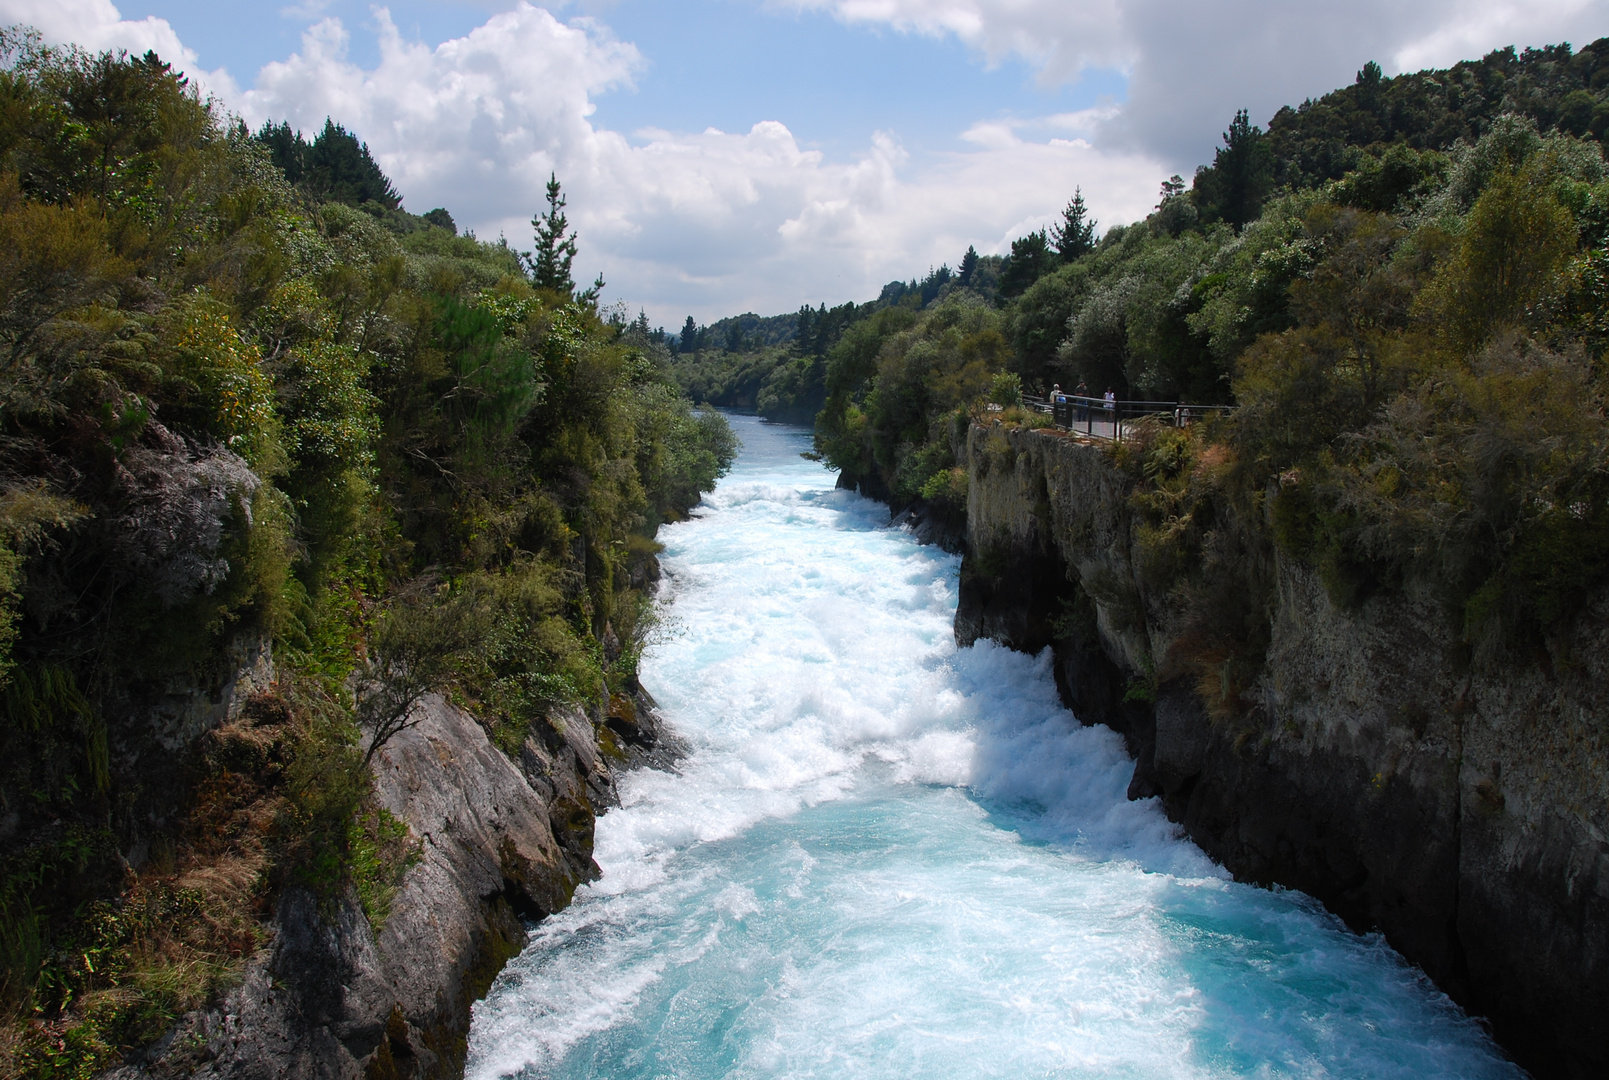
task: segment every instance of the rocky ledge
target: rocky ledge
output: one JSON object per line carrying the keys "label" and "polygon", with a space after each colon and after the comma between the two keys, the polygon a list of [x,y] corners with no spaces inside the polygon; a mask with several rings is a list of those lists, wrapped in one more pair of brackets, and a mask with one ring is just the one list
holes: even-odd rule
{"label": "rocky ledge", "polygon": [[991,427],[970,432],[968,532],[955,634],[962,645],[984,636],[1033,653],[1051,646],[1063,699],[1082,723],[1106,723],[1124,734],[1137,761],[1130,798],[1156,797],[1197,843],[1243,880],[1296,887],[1319,898],[1358,931],[1377,930],[1473,1014],[1488,1017],[1498,1040],[1537,1075],[1582,1078],[1609,1075],[1609,599],[1595,598],[1564,639],[1486,667],[1473,666],[1434,596],[1410,587],[1340,610],[1309,569],[1270,546],[1270,564],[1255,568],[1271,584],[1266,659],[1239,715],[1211,720],[1200,696],[1201,673],[1184,665],[1174,597],[1147,593],[1137,527],[1129,512],[1130,481],[1101,448],[1049,433]]}
{"label": "rocky ledge", "polygon": [[236,1080],[454,1077],[462,1074],[472,1003],[486,993],[497,972],[525,946],[527,924],[566,906],[577,886],[598,876],[592,853],[594,816],[616,800],[612,768],[667,761],[675,747],[662,734],[649,696],[616,694],[596,721],[580,710],[563,711],[523,744],[516,762],[496,748],[474,718],[436,694],[423,700],[415,725],[388,741],[372,762],[378,801],[407,826],[416,853],[377,931],[352,893],[322,903],[305,889],[291,887],[278,897],[268,945],[247,967],[243,980],[213,1007],[187,1016],[139,1062],[114,1071],[112,1078],[187,1076]]}

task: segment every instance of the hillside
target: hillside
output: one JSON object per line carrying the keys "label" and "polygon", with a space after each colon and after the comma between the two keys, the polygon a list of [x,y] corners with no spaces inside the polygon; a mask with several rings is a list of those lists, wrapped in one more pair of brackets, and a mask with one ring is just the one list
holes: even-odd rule
{"label": "hillside", "polygon": [[[230,126],[160,59],[53,49],[14,29],[0,34],[0,353],[0,704],[0,1073],[91,1076],[239,982],[265,987],[260,953],[274,942],[274,985],[306,989],[287,953],[303,929],[338,925],[351,941],[468,904],[442,985],[415,966],[409,1015],[449,1072],[475,981],[507,936],[523,936],[510,902],[553,910],[591,875],[591,817],[611,788],[597,743],[618,762],[637,738],[635,663],[649,632],[656,526],[684,514],[731,462],[735,442],[720,416],[695,414],[670,377],[668,352],[640,332],[605,320],[569,278],[560,200],[539,219],[538,261],[455,232],[445,211],[414,217],[356,139],[330,124],[287,175],[283,129]],[[421,842],[452,808],[412,806],[396,770],[423,767],[416,723],[462,751],[459,771],[528,817],[500,823],[508,851]],[[397,891],[418,862],[503,882],[464,899]],[[343,1050],[363,1059],[387,1031],[384,1010]]]}

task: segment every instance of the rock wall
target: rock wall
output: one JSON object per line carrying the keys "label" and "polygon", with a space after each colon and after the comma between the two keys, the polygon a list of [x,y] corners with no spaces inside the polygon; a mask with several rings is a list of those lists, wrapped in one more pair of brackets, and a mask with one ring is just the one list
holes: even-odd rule
{"label": "rock wall", "polygon": [[[1137,761],[1130,798],[1157,796],[1197,843],[1243,880],[1301,888],[1317,897],[1359,931],[1376,929],[1472,1013],[1488,1017],[1498,1040],[1538,1076],[1609,1076],[1609,597],[1597,597],[1563,642],[1487,669],[1469,665],[1439,604],[1412,588],[1340,611],[1308,569],[1275,553],[1264,571],[1276,585],[1267,658],[1244,716],[1211,721],[1179,656],[1169,597],[1146,595],[1128,497],[1132,486],[1102,449],[1058,434],[974,427],[968,437],[969,517],[956,635],[962,645],[984,636],[1033,652],[1051,646],[1063,699],[1083,723],[1107,723],[1124,734]],[[1156,689],[1151,703],[1125,692],[1138,684]]]}
{"label": "rock wall", "polygon": [[647,694],[611,698],[606,720],[573,709],[556,717],[543,738],[529,736],[516,763],[494,746],[475,719],[435,694],[424,700],[415,726],[393,737],[372,761],[378,802],[406,824],[417,851],[377,933],[351,893],[322,906],[306,889],[290,888],[277,899],[269,947],[250,963],[241,983],[212,1008],[189,1015],[139,1063],[117,1070],[111,1077],[184,1076],[238,1080],[454,1077],[462,1074],[472,1003],[485,994],[497,972],[526,944],[526,923],[566,907],[575,888],[599,873],[591,855],[595,814],[616,800],[611,769],[668,753]]}

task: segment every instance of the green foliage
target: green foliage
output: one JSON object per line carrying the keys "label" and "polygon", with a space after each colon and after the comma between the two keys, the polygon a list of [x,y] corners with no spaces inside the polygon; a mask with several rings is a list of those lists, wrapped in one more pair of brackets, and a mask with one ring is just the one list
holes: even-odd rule
{"label": "green foliage", "polygon": [[1213,285],[1212,264],[1232,242],[1222,227],[1204,234],[1186,231],[1176,236],[1160,230],[1128,229],[1096,254],[1063,274],[1079,287],[1071,291],[1064,339],[1057,351],[1057,372],[1064,387],[1083,381],[1097,395],[1110,387],[1122,397],[1177,397],[1204,403],[1222,399],[1224,367],[1194,325]]}
{"label": "green foliage", "polygon": [[1056,366],[1059,347],[1067,336],[1069,320],[1087,297],[1089,290],[1090,268],[1084,264],[1074,263],[1041,277],[1013,305],[1009,316],[1010,336],[1014,354],[1013,367],[1027,386],[1045,389],[1062,377]]}
{"label": "green foliage", "polygon": [[[904,309],[889,309],[854,327],[828,360],[829,399],[818,421],[817,449],[829,463],[855,476],[896,474],[907,447],[919,447],[939,439],[947,440],[948,417],[981,401],[1005,363],[1009,351],[998,312],[964,293],[942,302],[920,317],[898,315]],[[905,485],[908,498],[927,478],[922,474]]]}
{"label": "green foliage", "polygon": [[[955,461],[947,441],[935,441],[920,447],[911,446],[902,449],[893,487],[896,495],[907,500],[953,494],[953,479],[950,475],[955,468]],[[926,494],[931,489],[935,495]]]}
{"label": "green foliage", "polygon": [[[412,856],[405,829],[376,806],[364,752],[412,721],[421,695],[434,690],[480,699],[501,741],[514,747],[560,703],[600,714],[608,691],[629,688],[652,617],[644,594],[657,524],[684,515],[731,465],[737,443],[721,415],[695,412],[672,378],[663,335],[598,314],[595,293],[565,284],[574,250],[556,181],[546,217],[551,274],[533,282],[515,250],[457,234],[446,210],[414,218],[356,137],[331,122],[311,144],[282,124],[253,135],[226,123],[159,59],[52,49],[10,30],[0,35],[0,616],[1,770],[0,971],[6,1020],[40,1019],[24,1049],[41,1076],[107,1065],[204,999],[252,948],[263,891],[301,883],[328,902],[354,895],[378,927]],[[265,644],[273,650],[282,695],[176,753],[149,717],[170,715],[174,701],[217,700],[236,670]],[[109,930],[138,904],[157,904],[179,878],[214,883],[195,933]]]}
{"label": "green foliage", "polygon": [[[1019,296],[1043,276],[1054,269],[1060,253],[1052,247],[1048,234],[1042,229],[1012,241],[1009,255],[1002,266],[999,282],[999,296],[1007,300]],[[1080,241],[1072,241],[1069,250],[1081,247]],[[1062,227],[1073,227],[1067,223]]]}
{"label": "green foliage", "polygon": [[1436,283],[1421,302],[1434,313],[1451,347],[1467,351],[1482,345],[1498,328],[1514,324],[1532,312],[1540,299],[1557,291],[1560,277],[1577,244],[1578,228],[1574,218],[1536,176],[1522,177],[1506,169],[1492,177],[1467,216],[1462,233]]}
{"label": "green foliage", "polygon": [[273,410],[273,384],[262,368],[260,351],[251,343],[243,340],[226,306],[199,292],[168,309],[156,328],[162,341],[172,344],[164,364],[169,382],[163,391],[194,429],[217,439],[261,471],[278,471],[280,452],[277,419]]}
{"label": "green foliage", "polygon": [[1062,220],[1052,227],[1049,236],[1052,246],[1064,262],[1072,262],[1094,250],[1097,222],[1089,216],[1079,188],[1075,190],[1075,194],[1062,214]]}
{"label": "green foliage", "polygon": [[406,873],[421,857],[418,842],[412,838],[406,825],[383,807],[369,801],[355,813],[349,825],[348,846],[348,861],[354,888],[365,916],[376,934],[380,932],[390,913],[391,903]]}
{"label": "green foliage", "polygon": [[566,200],[555,175],[550,175],[546,190],[548,209],[532,218],[536,247],[528,260],[533,286],[567,299],[574,298],[587,303],[595,302],[604,284],[601,275],[589,289],[577,296],[575,283],[572,277],[572,263],[578,252],[576,237],[568,232],[568,222],[564,211]]}
{"label": "green foliage", "polygon": [[934,473],[922,486],[919,493],[922,498],[930,502],[943,504],[955,509],[964,510],[967,504],[969,479],[966,469],[955,467]]}
{"label": "green foliage", "polygon": [[1444,181],[1448,166],[1447,156],[1432,150],[1417,151],[1405,144],[1397,143],[1378,156],[1369,153],[1361,157],[1356,168],[1337,181],[1332,190],[1334,201],[1341,205],[1388,214],[1404,208],[1436,188]]}
{"label": "green foliage", "polygon": [[96,903],[79,925],[73,938],[63,943],[42,970],[36,1000],[52,1002],[59,1008],[75,1004],[85,1021],[63,1030],[35,1029],[24,1039],[17,1063],[25,1076],[88,1078],[122,1061],[123,1047],[147,1044],[162,1036],[182,1012],[203,1002],[209,986],[230,972],[230,964],[199,960],[180,972],[151,965],[149,954],[152,944],[168,936],[173,923],[203,921],[207,918],[206,897],[197,890],[167,886],[154,889],[131,901]]}
{"label": "green foliage", "polygon": [[798,355],[792,347],[771,346],[749,352],[704,351],[680,357],[672,368],[675,378],[684,391],[696,401],[746,411],[756,411],[768,419],[809,424],[825,401],[825,363],[822,358]]}
{"label": "green foliage", "polygon": [[275,125],[269,120],[254,137],[269,150],[273,163],[283,171],[288,181],[300,187],[316,200],[340,202],[357,208],[371,202],[389,210],[401,209],[401,198],[374,160],[366,146],[340,125],[328,119],[322,130],[310,144],[286,122]]}
{"label": "green foliage", "polygon": [[[1602,38],[1574,53],[1567,44],[1525,50],[1501,49],[1444,70],[1429,70],[1385,78],[1377,64],[1366,64],[1353,85],[1277,113],[1270,122],[1268,136],[1277,163],[1276,180],[1294,187],[1316,186],[1341,177],[1358,166],[1366,151],[1396,145],[1415,151],[1451,149],[1458,141],[1473,145],[1504,112],[1524,116],[1544,131],[1555,127],[1564,134],[1600,138],[1605,127],[1607,82],[1602,73],[1609,65],[1609,43]],[[1375,205],[1364,208],[1386,210],[1390,207]]]}
{"label": "green foliage", "polygon": [[1192,198],[1203,222],[1223,221],[1238,231],[1258,216],[1263,203],[1273,189],[1275,174],[1275,158],[1268,139],[1258,127],[1250,123],[1245,109],[1238,112],[1223,136],[1224,145],[1216,151],[1213,166],[1198,168],[1192,190]]}
{"label": "green foliage", "polygon": [[1006,408],[1022,408],[1022,379],[1014,372],[999,372],[991,379],[988,394],[988,401]]}

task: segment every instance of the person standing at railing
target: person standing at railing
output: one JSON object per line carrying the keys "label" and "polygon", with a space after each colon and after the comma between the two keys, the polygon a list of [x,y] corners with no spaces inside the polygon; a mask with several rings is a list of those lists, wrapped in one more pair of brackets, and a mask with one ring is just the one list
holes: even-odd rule
{"label": "person standing at railing", "polygon": [[1066,399],[1058,383],[1052,386],[1049,396],[1051,411],[1054,423],[1060,426],[1065,426],[1065,407]]}
{"label": "person standing at railing", "polygon": [[1074,396],[1077,401],[1077,421],[1084,422],[1087,418],[1087,405],[1088,391],[1086,383],[1081,378],[1074,391]]}

